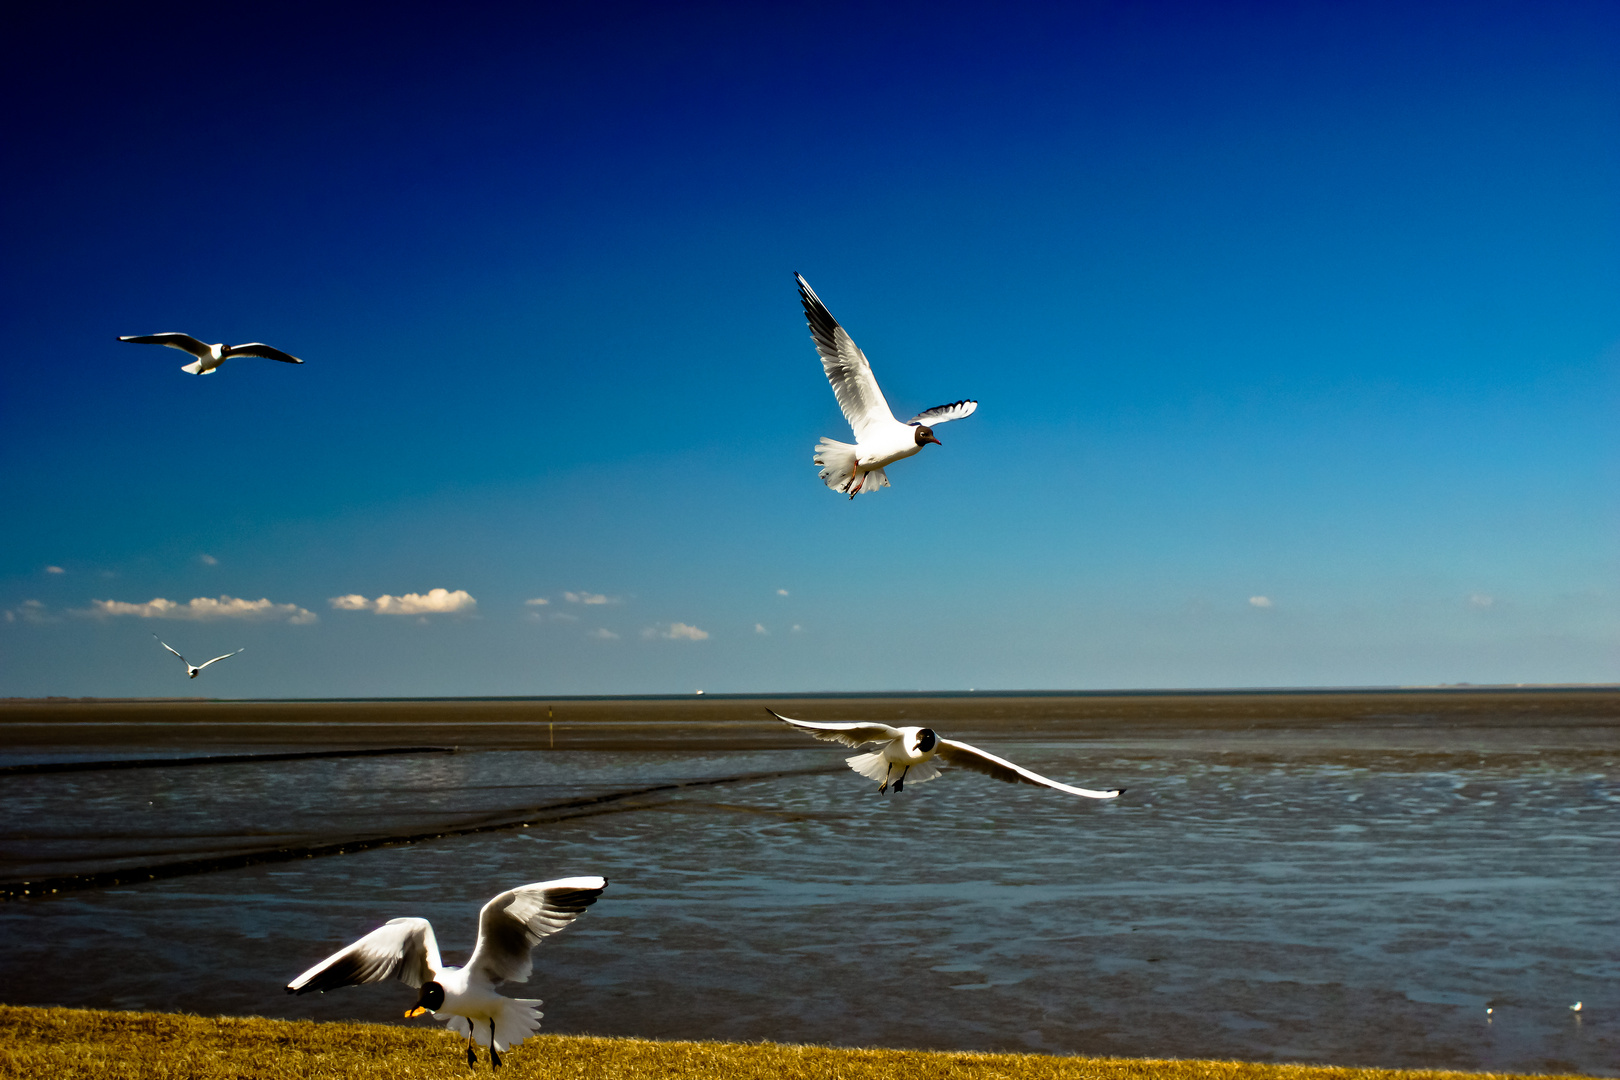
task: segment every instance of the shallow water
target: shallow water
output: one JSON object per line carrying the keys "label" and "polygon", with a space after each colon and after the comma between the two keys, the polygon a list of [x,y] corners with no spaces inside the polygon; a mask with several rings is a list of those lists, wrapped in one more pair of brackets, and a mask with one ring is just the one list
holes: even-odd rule
{"label": "shallow water", "polygon": [[0,852],[8,879],[359,836],[475,826],[623,790],[781,771],[792,775],[667,790],[571,809],[534,824],[334,857],[284,862],[0,905],[0,983],[9,1002],[326,1018],[397,1019],[415,995],[397,983],[294,998],[280,991],[290,977],[391,916],[428,916],[452,962],[471,944],[477,908],[498,890],[540,879],[598,872],[612,881],[601,903],[541,948],[527,995],[545,997],[549,1032],[1533,1071],[1620,1075],[1620,888],[1620,756],[1608,735],[1547,748],[1544,730],[1499,729],[1452,751],[1364,734],[1305,732],[1242,742],[1207,738],[976,740],[1021,763],[1074,784],[1129,787],[1124,798],[1101,804],[955,772],[887,798],[837,763],[846,751],[823,744],[763,751],[476,751],[447,755],[4,777],[8,812]]}

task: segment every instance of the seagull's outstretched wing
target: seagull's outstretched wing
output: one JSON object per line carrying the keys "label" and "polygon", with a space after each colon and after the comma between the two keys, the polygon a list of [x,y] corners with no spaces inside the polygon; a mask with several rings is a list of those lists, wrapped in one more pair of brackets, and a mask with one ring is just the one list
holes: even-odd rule
{"label": "seagull's outstretched wing", "polygon": [[502,893],[490,901],[481,911],[477,944],[467,966],[470,971],[483,974],[492,983],[508,980],[525,981],[532,972],[531,949],[543,938],[564,928],[597,900],[608,883],[603,877],[576,877],[526,885]]}
{"label": "seagull's outstretched wing", "polygon": [[213,658],[198,666],[199,671],[214,663],[238,654],[245,650],[245,646],[243,649],[239,649],[231,653]]}
{"label": "seagull's outstretched wing", "polygon": [[345,986],[373,983],[396,977],[409,986],[418,988],[433,978],[443,964],[430,922],[420,918],[402,918],[392,920],[298,976],[285,989],[290,995],[325,991]]}
{"label": "seagull's outstretched wing", "polygon": [[869,362],[844,329],[840,326],[804,279],[796,273],[796,278],[811,332],[826,375],[844,415],[859,441],[867,427],[878,421],[894,422],[893,414],[875,380]]}
{"label": "seagull's outstretched wing", "polygon": [[1101,791],[1077,788],[1054,781],[968,744],[948,739],[940,739],[936,757],[948,764],[984,774],[1005,782],[1030,784],[1047,787],[1068,793],[1095,799],[1111,799],[1120,795],[1124,789],[1114,789]]}
{"label": "seagull's outstretched wing", "polygon": [[200,358],[211,357],[211,346],[187,334],[175,332],[167,332],[152,335],[120,336],[118,340],[131,343],[163,345],[181,350]]}
{"label": "seagull's outstretched wing", "polygon": [[160,644],[168,651],[180,659],[189,667],[189,662],[177,651],[170,647],[154,634],[153,635],[155,640],[158,640]]}
{"label": "seagull's outstretched wing", "polygon": [[964,400],[932,408],[921,412],[906,423],[913,425],[933,426],[953,420],[964,418],[975,411],[978,403],[973,400]]}
{"label": "seagull's outstretched wing", "polygon": [[256,342],[230,346],[223,350],[225,357],[245,356],[263,358],[294,364],[303,364],[304,361],[278,349],[265,344]]}
{"label": "seagull's outstretched wing", "polygon": [[768,713],[780,720],[819,739],[838,742],[851,747],[857,747],[876,742],[890,742],[903,736],[897,728],[879,723],[821,723],[801,721],[785,717],[767,708]]}

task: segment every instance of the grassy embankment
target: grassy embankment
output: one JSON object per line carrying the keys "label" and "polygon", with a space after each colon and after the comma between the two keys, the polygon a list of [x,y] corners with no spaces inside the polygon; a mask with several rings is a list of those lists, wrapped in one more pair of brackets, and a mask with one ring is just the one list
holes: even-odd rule
{"label": "grassy embankment", "polygon": [[[391,1080],[468,1077],[460,1041],[443,1031],[370,1024],[324,1023],[0,1006],[0,1077],[117,1080],[285,1080],[334,1077]],[[541,1035],[510,1052],[499,1075],[514,1080],[624,1080],[643,1077],[665,1080],[910,1080],[1122,1080],[1151,1077],[1162,1080],[1427,1080],[1451,1077],[1479,1080],[1495,1074],[1336,1068],[1201,1061],[1171,1061],[837,1048],[767,1044],[697,1043]],[[480,1052],[479,1075],[489,1072],[487,1053]]]}

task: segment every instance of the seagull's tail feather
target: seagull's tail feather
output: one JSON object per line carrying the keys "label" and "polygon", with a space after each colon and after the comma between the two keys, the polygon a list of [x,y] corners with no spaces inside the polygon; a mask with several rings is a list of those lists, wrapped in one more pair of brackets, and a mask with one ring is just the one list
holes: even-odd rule
{"label": "seagull's tail feather", "polygon": [[201,368],[202,362],[200,359],[183,366],[180,370],[193,374],[202,374]]}
{"label": "seagull's tail feather", "polygon": [[890,485],[883,469],[869,470],[856,476],[857,448],[853,445],[822,437],[814,452],[814,463],[823,467],[819,475],[828,487],[845,494],[869,493]]}
{"label": "seagull's tail feather", "polygon": [[941,776],[943,771],[930,760],[907,767],[900,765],[890,765],[882,750],[848,757],[846,762],[852,770],[880,784],[901,780],[908,785],[924,782]]}
{"label": "seagull's tail feather", "polygon": [[[542,1014],[537,1007],[543,1003],[540,999],[502,999],[495,1020],[495,1050],[504,1052],[539,1031]],[[486,1020],[475,1024],[460,1016],[450,1016],[446,1028],[465,1039],[470,1032],[473,1039],[479,1046],[488,1047],[490,1043],[490,1027]]]}
{"label": "seagull's tail feather", "polygon": [[880,784],[885,783],[889,770],[889,763],[881,750],[850,756],[846,762],[852,770]]}

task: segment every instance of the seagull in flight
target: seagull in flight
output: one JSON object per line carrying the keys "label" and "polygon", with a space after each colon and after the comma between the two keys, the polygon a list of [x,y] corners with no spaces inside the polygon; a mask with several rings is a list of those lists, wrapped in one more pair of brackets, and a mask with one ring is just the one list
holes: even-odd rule
{"label": "seagull in flight", "polygon": [[531,950],[541,939],[564,928],[596,901],[608,882],[595,876],[560,879],[521,886],[499,894],[481,909],[476,947],[465,967],[444,966],[430,922],[421,918],[395,918],[296,977],[286,986],[287,993],[299,995],[396,978],[420,992],[415,1006],[403,1015],[413,1017],[432,1013],[435,1019],[447,1021],[449,1029],[468,1038],[466,1051],[469,1067],[477,1063],[473,1043],[490,1048],[492,1067],[500,1067],[502,1050],[508,1050],[540,1029],[539,999],[510,999],[494,990],[501,981],[526,981],[532,973]]}
{"label": "seagull in flight", "polygon": [[162,641],[153,633],[154,638],[167,650],[180,659],[186,665],[189,678],[195,679],[203,669],[218,661],[231,657],[245,650],[245,647],[234,652],[215,657],[200,665],[192,665],[176,650]]}
{"label": "seagull in flight", "polygon": [[265,344],[256,342],[237,345],[209,344],[187,334],[175,332],[167,332],[151,335],[121,336],[117,340],[131,343],[162,345],[181,350],[198,358],[194,362],[184,365],[181,370],[195,374],[212,374],[228,359],[239,356],[264,358],[292,364],[304,364],[303,360]]}
{"label": "seagull in flight", "polygon": [[1095,799],[1114,799],[1126,789],[1092,790],[1064,785],[968,744],[939,737],[934,730],[924,727],[893,727],[879,723],[815,723],[788,718],[766,708],[772,716],[819,739],[838,742],[856,749],[873,743],[882,744],[875,750],[845,759],[852,770],[880,783],[880,791],[885,794],[891,783],[898,794],[909,777],[915,784],[938,777],[942,772],[935,761],[988,775],[1004,782],[1030,784]]}
{"label": "seagull in flight", "polygon": [[827,486],[850,497],[890,486],[884,470],[886,465],[918,453],[926,443],[941,444],[933,432],[933,426],[970,415],[978,408],[975,400],[963,400],[925,410],[903,424],[895,419],[876,381],[868,360],[800,274],[795,273],[804,310],[822,365],[842,411],[857,440],[853,445],[822,437],[814,451],[814,463],[823,467],[820,476]]}

